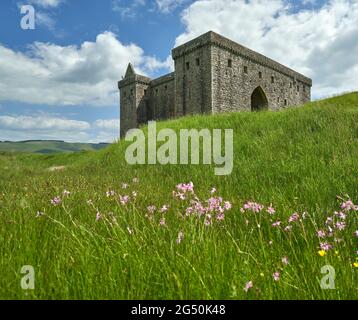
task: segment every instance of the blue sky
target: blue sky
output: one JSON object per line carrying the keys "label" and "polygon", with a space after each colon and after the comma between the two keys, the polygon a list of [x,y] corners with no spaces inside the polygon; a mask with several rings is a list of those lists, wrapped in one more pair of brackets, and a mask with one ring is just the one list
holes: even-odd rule
{"label": "blue sky", "polygon": [[[357,90],[358,80],[358,0],[303,0],[295,1],[273,0],[197,0],[90,0],[5,0],[0,2],[0,140],[51,139],[62,139],[68,141],[95,142],[112,141],[118,137],[119,116],[118,93],[116,83],[124,73],[128,62],[132,62],[138,72],[153,77],[172,71],[171,49],[209,30],[213,30],[285,64],[313,78],[314,82],[313,98],[320,98],[346,91]],[[21,17],[20,7],[31,3],[36,13],[36,30],[23,30],[20,26]]]}

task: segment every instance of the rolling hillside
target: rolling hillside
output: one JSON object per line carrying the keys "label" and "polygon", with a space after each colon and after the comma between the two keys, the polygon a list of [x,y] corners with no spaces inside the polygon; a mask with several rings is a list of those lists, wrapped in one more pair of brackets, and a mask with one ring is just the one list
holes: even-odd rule
{"label": "rolling hillside", "polygon": [[[357,238],[358,168],[358,92],[278,112],[220,114],[212,116],[194,116],[158,123],[158,130],[169,127],[177,131],[183,128],[234,129],[234,166],[231,176],[214,176],[214,165],[127,165],[124,156],[129,142],[120,142],[98,151],[49,155],[15,154],[0,155],[0,240],[3,244],[0,248],[0,298],[41,299],[342,299],[357,299]],[[22,265],[33,265],[36,271],[36,289],[26,294],[19,286],[21,275],[19,271]],[[336,274],[335,290],[325,290],[321,288],[322,268],[327,265],[333,266]]]}
{"label": "rolling hillside", "polygon": [[57,141],[49,140],[51,141],[43,140],[31,140],[27,141],[12,142],[8,141],[0,141],[0,152],[22,152],[31,153],[48,154],[66,152],[91,151],[89,150],[99,150],[108,146],[107,143],[94,144],[88,143],[69,143],[62,141]]}

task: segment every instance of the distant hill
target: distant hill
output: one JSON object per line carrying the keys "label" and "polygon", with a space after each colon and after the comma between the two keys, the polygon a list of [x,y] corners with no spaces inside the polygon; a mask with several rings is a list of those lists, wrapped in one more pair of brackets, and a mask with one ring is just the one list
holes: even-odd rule
{"label": "distant hill", "polygon": [[97,143],[99,144],[91,143],[68,143],[63,141],[55,140],[26,140],[28,141],[12,142],[8,141],[0,142],[0,152],[22,152],[27,153],[50,154],[68,152],[75,152],[84,151],[99,150],[104,148],[108,146],[108,143]]}

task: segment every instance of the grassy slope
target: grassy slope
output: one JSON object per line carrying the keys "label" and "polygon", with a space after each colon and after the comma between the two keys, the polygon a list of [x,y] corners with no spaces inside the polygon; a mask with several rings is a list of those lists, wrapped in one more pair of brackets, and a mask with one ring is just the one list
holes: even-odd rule
{"label": "grassy slope", "polygon": [[[351,235],[357,227],[356,220],[349,223],[344,242],[337,246],[338,256],[331,253],[322,258],[317,255],[319,241],[314,232],[327,215],[337,209],[336,195],[348,194],[357,202],[358,151],[357,146],[358,94],[355,93],[276,113],[244,113],[189,117],[159,124],[159,128],[233,128],[235,165],[231,175],[224,177],[214,176],[213,166],[128,166],[123,158],[127,143],[122,142],[97,152],[43,156],[29,155],[12,155],[0,157],[0,219],[1,255],[0,298],[28,298],[19,286],[21,265],[32,264],[37,270],[36,289],[30,297],[43,298],[309,298],[357,298],[355,271],[351,269],[357,244]],[[207,228],[198,218],[180,219],[176,213],[184,211],[170,195],[177,183],[194,181],[196,192],[200,198],[207,199],[210,188],[215,186],[222,197],[233,202],[233,208],[227,215],[224,223]],[[248,199],[275,206],[278,216],[283,220],[294,212],[308,211],[310,215],[305,229],[296,226],[291,235],[271,229],[269,218],[248,217],[250,224],[246,228],[245,219],[238,209]],[[337,269],[336,290],[321,290],[319,286],[320,268],[328,262]],[[160,206],[167,203],[173,208],[167,214],[167,228],[158,227],[159,213],[152,223],[144,217],[148,204]],[[124,208],[104,196],[110,188],[122,193],[138,190],[137,202]],[[48,200],[61,193],[64,188],[73,192],[62,207],[52,207]],[[104,221],[95,222],[96,210],[85,203],[91,198],[96,208],[109,220],[108,212],[113,212],[119,225]],[[280,269],[280,259],[285,255],[290,257],[290,265],[281,271],[283,280],[275,283],[272,279],[272,273]],[[130,182],[133,177],[139,177],[140,183],[124,191],[120,189],[121,182]],[[254,280],[255,289],[246,294],[242,289],[248,280]],[[49,173],[47,168],[61,165],[68,166],[65,171]],[[174,242],[180,230],[186,235],[180,246]],[[44,211],[47,217],[34,219],[37,210]],[[127,227],[135,231],[131,236],[128,232]],[[273,246],[268,245],[269,240],[273,240]],[[261,224],[261,230],[254,226]]]}
{"label": "grassy slope", "polygon": [[94,150],[98,150],[106,147],[106,144],[101,144],[79,143],[68,143],[60,141],[47,141],[32,141],[10,142],[0,142],[0,151],[5,152],[24,152],[45,154],[67,152],[90,151]]}

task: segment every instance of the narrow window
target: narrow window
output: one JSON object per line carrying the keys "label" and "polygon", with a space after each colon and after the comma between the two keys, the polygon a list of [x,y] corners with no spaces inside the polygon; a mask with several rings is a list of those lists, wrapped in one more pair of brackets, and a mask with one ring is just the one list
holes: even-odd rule
{"label": "narrow window", "polygon": [[284,100],[284,105],[287,106],[287,99]]}
{"label": "narrow window", "polygon": [[199,66],[200,66],[200,59],[198,57],[196,60],[196,65]]}
{"label": "narrow window", "polygon": [[275,81],[275,80],[274,76],[271,76],[271,83],[274,83]]}
{"label": "narrow window", "polygon": [[244,66],[244,73],[247,74],[248,72],[248,67],[246,66]]}
{"label": "narrow window", "polygon": [[280,97],[278,97],[277,100],[278,104],[280,101]]}
{"label": "narrow window", "polygon": [[262,79],[262,72],[259,72],[259,78]]}
{"label": "narrow window", "polygon": [[306,92],[306,87],[307,86],[303,85],[303,92]]}
{"label": "narrow window", "polygon": [[189,70],[190,66],[189,62],[186,62],[186,70]]}
{"label": "narrow window", "polygon": [[158,89],[156,89],[156,94],[158,94]]}
{"label": "narrow window", "polygon": [[228,59],[228,67],[231,68],[232,66],[232,60],[230,59]]}
{"label": "narrow window", "polygon": [[167,90],[167,85],[165,85],[165,90]]}
{"label": "narrow window", "polygon": [[299,92],[300,88],[299,84],[298,86],[297,84],[297,92]]}
{"label": "narrow window", "polygon": [[135,90],[131,89],[131,95],[133,95],[134,91]]}
{"label": "narrow window", "polygon": [[148,95],[147,94],[147,90],[144,90],[144,96]]}

